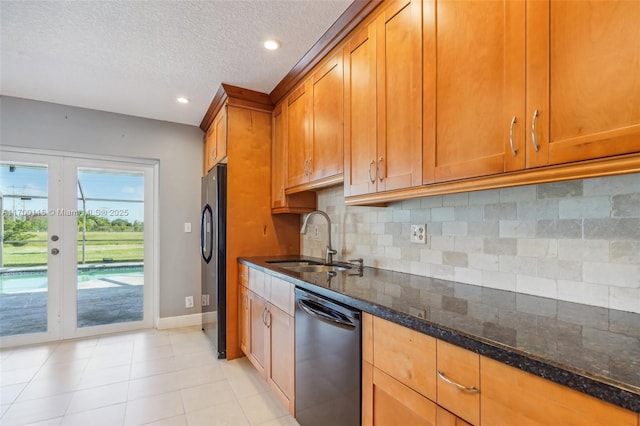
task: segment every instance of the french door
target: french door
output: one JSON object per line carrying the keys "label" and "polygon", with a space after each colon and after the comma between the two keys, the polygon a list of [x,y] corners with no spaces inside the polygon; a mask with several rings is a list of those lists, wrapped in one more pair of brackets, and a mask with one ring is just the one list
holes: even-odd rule
{"label": "french door", "polygon": [[154,255],[154,165],[150,164],[4,151],[0,151],[0,195],[2,215],[2,249],[0,253],[0,347],[96,335],[149,327],[153,325]]}

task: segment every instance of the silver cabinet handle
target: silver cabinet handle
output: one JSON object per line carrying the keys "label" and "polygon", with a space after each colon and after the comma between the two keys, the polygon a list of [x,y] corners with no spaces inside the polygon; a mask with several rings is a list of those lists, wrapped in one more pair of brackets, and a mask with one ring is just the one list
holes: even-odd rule
{"label": "silver cabinet handle", "polygon": [[309,158],[308,161],[308,173],[310,177],[312,174],[313,169],[312,158]]}
{"label": "silver cabinet handle", "polygon": [[371,171],[371,168],[374,164],[375,166],[375,160],[372,160],[369,166],[369,170],[368,170],[370,182],[373,183],[375,183],[375,179],[376,178],[372,177]]}
{"label": "silver cabinet handle", "polygon": [[270,328],[271,322],[271,314],[269,310],[267,308],[266,315],[266,319],[265,324],[267,328]]}
{"label": "silver cabinet handle", "polygon": [[378,176],[380,181],[382,182],[383,178],[383,175],[381,167],[383,162],[383,158],[382,156],[379,158],[378,165],[376,168],[376,173]]}
{"label": "silver cabinet handle", "polygon": [[513,117],[510,124],[509,137],[510,146],[512,153],[514,157],[517,156],[517,151],[514,146],[513,136],[513,132],[514,126],[517,122],[517,120],[516,116],[513,116]]}
{"label": "silver cabinet handle", "polygon": [[267,309],[265,305],[265,309],[264,307],[262,316],[263,324],[266,325],[266,319]]}
{"label": "silver cabinet handle", "polygon": [[537,152],[539,151],[539,147],[537,143],[536,134],[536,125],[537,119],[539,116],[539,110],[535,109],[532,120],[531,137],[532,135],[532,143],[535,150]]}
{"label": "silver cabinet handle", "polygon": [[451,385],[455,387],[461,391],[469,393],[478,393],[481,391],[480,390],[472,386],[473,387],[467,387],[453,381],[445,376],[442,372],[438,370],[437,373],[438,377],[442,380]]}

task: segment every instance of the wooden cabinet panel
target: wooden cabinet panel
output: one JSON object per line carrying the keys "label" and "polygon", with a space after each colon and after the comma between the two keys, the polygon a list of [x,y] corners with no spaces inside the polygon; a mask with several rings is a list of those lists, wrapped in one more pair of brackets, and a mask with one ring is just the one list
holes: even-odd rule
{"label": "wooden cabinet panel", "polygon": [[286,133],[287,129],[285,125],[287,122],[286,116],[287,112],[287,103],[285,102],[275,107],[273,114],[273,128],[272,151],[272,176],[271,199],[272,209],[282,208],[286,206],[285,186],[286,164],[285,152],[286,140]]}
{"label": "wooden cabinet panel", "polygon": [[482,384],[481,403],[481,418],[482,424],[496,426],[505,425],[533,426],[552,425],[569,425],[576,426],[599,425],[636,426],[638,422],[637,414],[525,372],[488,358],[481,357]]}
{"label": "wooden cabinet panel", "polygon": [[395,0],[381,13],[376,22],[377,30],[377,91],[378,116],[377,129],[377,155],[374,159],[376,164],[378,191],[406,188],[422,184],[422,59],[422,0]]}
{"label": "wooden cabinet panel", "polygon": [[436,415],[436,426],[472,426],[466,422],[462,419],[449,412],[438,405]]}
{"label": "wooden cabinet panel", "polygon": [[376,317],[373,317],[373,357],[374,365],[394,378],[432,400],[436,400],[436,339],[421,333]]}
{"label": "wooden cabinet panel", "polygon": [[373,356],[373,315],[366,313],[362,313],[362,357],[363,361],[372,364],[374,363]]}
{"label": "wooden cabinet panel", "polygon": [[250,290],[248,293],[249,309],[249,337],[248,341],[249,351],[248,358],[263,377],[266,377],[267,369],[267,364],[268,350],[265,329],[265,318],[267,311],[267,304],[265,300]]}
{"label": "wooden cabinet panel", "polygon": [[352,196],[415,186],[422,184],[422,24],[422,2],[415,0],[397,0],[390,3],[373,23],[352,38],[343,51],[345,70],[345,196]]}
{"label": "wooden cabinet panel", "polygon": [[248,297],[248,288],[244,285],[240,285],[239,290],[239,330],[240,334],[239,338],[240,348],[245,355],[249,355],[250,323],[250,306]]}
{"label": "wooden cabinet panel", "polygon": [[263,272],[254,268],[249,268],[249,276],[248,287],[251,291],[266,299],[267,295],[265,287],[266,274]]}
{"label": "wooden cabinet panel", "polygon": [[223,107],[218,114],[214,122],[215,128],[215,148],[214,163],[212,166],[219,162],[227,156],[227,108]]}
{"label": "wooden cabinet panel", "polygon": [[377,151],[376,140],[377,135],[376,124],[377,119],[376,106],[376,27],[372,24],[354,36],[346,45],[343,53],[345,72],[344,100],[345,114],[345,130],[344,153],[345,157],[344,172],[344,186],[345,196],[352,196],[375,192],[376,188],[375,171],[375,160]]}
{"label": "wooden cabinet panel", "polygon": [[480,421],[480,393],[462,390],[447,381],[451,381],[468,388],[474,388],[480,391],[480,364],[479,355],[457,346],[438,340],[437,345],[437,369],[438,373],[437,390],[437,404],[474,425],[478,425]]}
{"label": "wooden cabinet panel", "polygon": [[[524,168],[524,133],[525,113],[524,109],[525,43],[524,2],[502,1],[487,1],[483,2],[438,0],[429,2],[425,12],[425,135],[424,182],[429,183],[501,173],[508,169]],[[514,117],[513,132],[513,152],[510,146],[510,124]]]}
{"label": "wooden cabinet panel", "polygon": [[249,268],[246,264],[238,263],[238,280],[239,284],[243,286],[248,287],[249,273]]}
{"label": "wooden cabinet panel", "polygon": [[436,404],[393,378],[377,368],[365,363],[363,374],[363,388],[367,390],[363,403],[362,425],[376,425],[380,426],[395,425],[413,425],[436,426]]}
{"label": "wooden cabinet panel", "polygon": [[288,99],[287,146],[286,150],[287,154],[287,178],[286,187],[293,187],[305,183],[308,178],[308,159],[309,129],[308,92],[306,83],[297,88]]}
{"label": "wooden cabinet panel", "polygon": [[215,156],[215,152],[213,150],[215,143],[215,133],[214,135],[215,126],[212,125],[206,132],[204,138],[203,166],[203,175],[206,175],[212,167]]}
{"label": "wooden cabinet panel", "polygon": [[294,318],[285,312],[270,304],[268,311],[268,318],[267,323],[269,339],[269,348],[270,352],[269,356],[268,381],[277,396],[285,406],[289,408],[290,413],[294,412],[294,339]]}
{"label": "wooden cabinet panel", "polygon": [[341,57],[336,55],[317,71],[311,78],[312,99],[311,114],[311,155],[309,159],[310,180],[317,180],[329,177],[343,172],[343,149],[344,145],[343,112],[343,66]]}
{"label": "wooden cabinet panel", "polygon": [[640,152],[640,81],[637,77],[640,73],[640,35],[637,28],[640,17],[640,1],[606,1],[592,0],[579,2],[569,1],[539,1],[527,3],[527,128],[532,129],[534,111],[540,112],[536,122],[536,134],[539,151],[534,150],[531,135],[527,147],[527,162],[529,167],[563,163],[635,152]]}

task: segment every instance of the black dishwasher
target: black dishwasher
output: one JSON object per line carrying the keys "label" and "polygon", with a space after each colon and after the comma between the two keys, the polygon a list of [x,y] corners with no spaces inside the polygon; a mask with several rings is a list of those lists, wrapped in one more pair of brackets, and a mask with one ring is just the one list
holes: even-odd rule
{"label": "black dishwasher", "polygon": [[301,426],[359,426],[361,417],[361,312],[307,291],[296,288],[295,333],[295,418]]}

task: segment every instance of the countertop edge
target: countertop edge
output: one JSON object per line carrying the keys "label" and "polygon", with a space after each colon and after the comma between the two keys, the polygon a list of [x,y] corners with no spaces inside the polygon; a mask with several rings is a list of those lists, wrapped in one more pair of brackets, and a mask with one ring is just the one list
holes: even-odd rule
{"label": "countertop edge", "polygon": [[[367,301],[356,298],[312,284],[297,277],[280,272],[281,268],[274,267],[255,262],[248,258],[238,258],[240,263],[250,266],[287,281],[297,286],[363,311],[466,349],[553,382],[570,388],[612,404],[640,414],[640,390],[625,388],[626,384],[617,382],[606,377],[592,377],[577,371],[573,371],[517,349],[490,342],[480,337],[471,335],[413,316]],[[317,259],[300,256],[299,258]]]}

